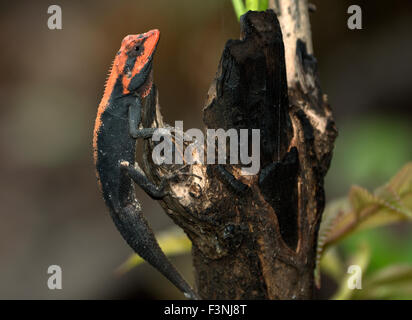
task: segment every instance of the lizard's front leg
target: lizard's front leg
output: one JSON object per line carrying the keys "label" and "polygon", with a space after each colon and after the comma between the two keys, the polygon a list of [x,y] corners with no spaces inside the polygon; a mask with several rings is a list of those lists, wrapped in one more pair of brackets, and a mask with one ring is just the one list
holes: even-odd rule
{"label": "lizard's front leg", "polygon": [[141,138],[145,139],[150,138],[152,137],[157,128],[145,128],[139,129],[139,127],[141,120],[141,115],[142,105],[141,98],[137,97],[136,97],[135,101],[129,105],[128,117],[129,119],[129,132],[132,137],[136,139]]}

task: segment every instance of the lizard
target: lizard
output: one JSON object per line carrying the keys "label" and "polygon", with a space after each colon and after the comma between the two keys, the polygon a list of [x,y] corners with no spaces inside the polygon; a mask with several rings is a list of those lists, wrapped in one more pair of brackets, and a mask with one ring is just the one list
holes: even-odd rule
{"label": "lizard", "polygon": [[165,191],[166,182],[174,178],[179,174],[172,174],[164,178],[159,186],[151,182],[135,160],[136,142],[139,138],[147,139],[153,136],[155,128],[141,128],[141,118],[143,102],[154,91],[152,61],[160,36],[160,31],[156,29],[139,35],[129,35],[124,38],[120,48],[115,57],[106,83],[103,97],[98,108],[93,135],[93,153],[99,187],[114,223],[122,236],[133,250],[167,278],[190,299],[198,299],[198,296],[175,268],[162,251],[149,225],[143,215],[141,205],[135,194],[134,182],[138,185],[153,199],[162,199],[171,193]]}

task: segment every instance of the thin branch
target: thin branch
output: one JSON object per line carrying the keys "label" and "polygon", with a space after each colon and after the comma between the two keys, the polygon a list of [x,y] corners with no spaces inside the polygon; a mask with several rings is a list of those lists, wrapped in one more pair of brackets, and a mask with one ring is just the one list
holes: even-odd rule
{"label": "thin branch", "polygon": [[243,0],[232,0],[232,3],[238,20],[239,20],[241,15],[242,15],[246,12],[246,8],[244,4]]}
{"label": "thin branch", "polygon": [[298,39],[306,45],[306,53],[313,56],[313,49],[311,29],[309,15],[309,8],[307,0],[269,0],[269,8],[273,9],[276,13],[282,30],[283,38],[285,49],[285,56],[287,73],[288,87],[290,88],[295,87],[297,83],[301,82],[302,76],[302,71],[297,53]]}

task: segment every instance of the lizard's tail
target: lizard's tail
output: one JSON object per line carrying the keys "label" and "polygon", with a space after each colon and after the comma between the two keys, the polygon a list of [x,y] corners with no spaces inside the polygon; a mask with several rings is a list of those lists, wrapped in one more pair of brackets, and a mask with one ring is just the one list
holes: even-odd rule
{"label": "lizard's tail", "polygon": [[182,291],[187,298],[198,301],[199,297],[187,282],[183,278],[166,256],[159,246],[152,231],[138,206],[128,205],[120,210],[120,212],[115,212],[115,210],[111,210],[111,215],[116,226],[125,240],[136,253],[160,272],[180,290]]}

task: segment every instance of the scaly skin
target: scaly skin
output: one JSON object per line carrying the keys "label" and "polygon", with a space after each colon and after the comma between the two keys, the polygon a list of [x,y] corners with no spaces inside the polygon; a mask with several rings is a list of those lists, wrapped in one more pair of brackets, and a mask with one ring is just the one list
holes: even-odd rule
{"label": "scaly skin", "polygon": [[[160,199],[168,194],[164,189],[164,183],[159,187],[150,182],[135,161],[136,139],[152,137],[154,128],[140,129],[142,101],[154,91],[152,65],[152,60],[159,38],[159,30],[154,30],[138,35],[129,35],[123,39],[120,50],[116,54],[105,89],[104,95],[99,106],[96,119],[93,140],[94,158],[99,185],[114,222],[123,237],[136,253],[158,270],[166,277],[189,298],[197,300],[197,295],[176,270],[161,250],[154,236],[141,211],[141,206],[135,195],[133,180],[149,194],[153,199]],[[171,175],[168,179],[176,177]]]}

